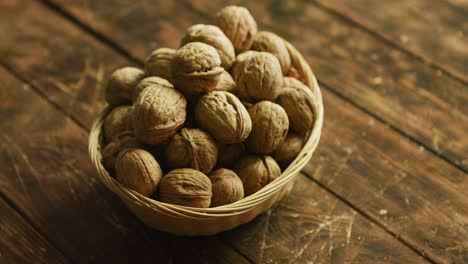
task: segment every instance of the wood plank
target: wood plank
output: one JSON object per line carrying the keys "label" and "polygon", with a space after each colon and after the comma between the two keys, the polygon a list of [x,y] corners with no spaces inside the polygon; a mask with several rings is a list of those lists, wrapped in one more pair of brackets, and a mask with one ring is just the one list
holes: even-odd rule
{"label": "wood plank", "polygon": [[[220,262],[228,259],[235,263],[245,263],[245,259],[216,238],[212,238],[202,243],[183,244],[181,239],[150,230],[134,217],[117,197],[98,181],[87,156],[87,133],[36,93],[32,88],[14,78],[0,67],[0,93],[2,100],[0,107],[1,130],[0,159],[2,166],[0,170],[0,189],[31,222],[68,258],[78,262],[100,262],[127,263],[131,261],[147,262],[156,260],[164,262],[176,259],[192,259],[203,262]],[[202,250],[209,246],[218,254],[201,254]],[[185,255],[180,256],[181,250]]]}
{"label": "wood plank", "polygon": [[[390,46],[366,31],[349,25],[341,19],[322,10],[310,3],[300,2],[295,4],[287,1],[267,1],[266,8],[258,2],[239,0],[232,3],[247,6],[256,17],[261,27],[274,31],[291,41],[298,49],[302,51],[321,81],[362,108],[374,114],[397,129],[463,170],[468,171],[468,161],[465,154],[468,150],[468,140],[465,136],[468,126],[468,103],[468,90],[465,85],[394,47]],[[143,44],[157,42],[162,46],[177,47],[173,39],[181,35],[185,28],[177,21],[162,18],[158,20],[160,13],[185,14],[190,20],[196,13],[201,15],[191,23],[210,23],[211,15],[227,3],[219,0],[199,0],[173,6],[163,1],[153,6],[160,6],[159,11],[146,8],[145,4],[140,2],[120,0],[115,3],[122,10],[127,10],[130,2],[133,8],[124,16],[106,11],[105,3],[101,1],[92,4],[92,8],[82,2],[63,0],[55,0],[64,9],[99,31],[121,43],[127,51],[140,59],[144,59],[153,46]],[[150,34],[134,36],[132,28],[146,28],[146,32],[154,32],[153,26],[158,23],[171,24],[169,32],[160,32],[159,37]],[[137,24],[136,17],[150,19],[155,23]],[[112,22],[118,19],[120,24]]]}
{"label": "wood plank", "polygon": [[[200,258],[200,262],[206,259],[218,262],[229,259],[233,262],[242,262],[239,258],[239,256],[230,251],[223,249],[222,243],[218,242],[216,238],[206,238],[207,242],[203,239],[180,239],[165,235],[155,231],[152,232],[147,231],[150,238],[160,241],[159,246],[171,254],[167,258],[176,262],[179,260],[193,260],[198,261]],[[369,241],[363,244],[356,243],[358,244],[353,247],[356,251],[358,247],[364,246],[365,248],[358,250],[364,252],[370,252],[375,251],[378,249],[382,250],[382,254],[376,255],[380,258],[386,258],[388,254],[394,255],[398,259],[405,259],[411,262],[419,261],[419,256],[406,247],[400,244],[398,241],[387,234],[382,230],[375,228],[374,234],[369,235]],[[311,183],[307,180],[303,179],[306,184],[300,193],[304,192],[305,197],[307,192],[321,194],[314,199],[319,199],[323,196],[327,197],[320,204],[320,210],[324,210],[339,203],[336,198],[321,191],[319,187]],[[328,255],[324,253],[317,256],[313,253],[312,249],[306,249],[303,259],[310,259],[310,261],[323,261],[327,259],[320,259],[328,256],[339,257],[335,254],[342,254],[341,248],[331,252]],[[86,144],[78,140],[70,140],[67,135],[63,135],[61,138],[55,139],[58,141],[56,142],[71,141],[65,145],[79,146],[83,146]],[[54,67],[52,63],[48,65],[49,74],[45,73],[41,76],[34,76],[39,79],[34,82],[40,85],[41,79],[47,78],[52,73],[56,73],[60,70]],[[54,122],[60,122],[60,118],[49,113],[45,114],[40,112],[41,107],[34,105],[35,114],[42,116],[48,116],[52,120],[57,120]],[[307,216],[314,215],[318,212],[319,208],[315,207],[312,211],[306,210],[307,206],[298,210],[298,215],[302,212]],[[61,74],[58,79],[66,84],[68,84],[67,80],[73,79],[69,74],[77,74],[64,71],[62,76]],[[104,48],[100,49],[94,49],[94,53],[106,54],[110,58],[116,55]],[[332,232],[330,236],[339,237],[344,230],[341,229],[330,228],[328,232]],[[50,26],[55,24],[62,26],[67,24],[63,21],[53,21],[55,16],[48,14],[48,19],[52,20]],[[243,233],[237,236],[236,240],[228,240],[229,243],[238,243],[235,241],[240,241],[251,234]],[[343,206],[334,213],[339,214],[341,210],[347,210],[342,213],[352,214],[353,210],[347,206]],[[276,251],[271,251],[269,258],[272,259],[278,258],[279,259],[284,257],[281,253],[274,255]],[[86,191],[93,196],[89,200],[95,199],[97,195],[101,195],[106,196],[102,194],[94,194],[94,189]],[[361,217],[363,222],[362,226],[365,228],[373,224]],[[76,162],[78,164],[82,164],[81,159],[82,154],[78,151],[73,154],[79,156]],[[92,172],[85,172],[77,171],[81,175],[92,175]],[[17,111],[24,110],[24,105],[16,105],[13,107],[19,107]],[[65,46],[68,42],[74,48],[73,44],[64,39],[60,39]],[[134,227],[128,227],[125,223],[123,225],[129,233]],[[379,260],[371,256],[367,256],[370,262]],[[17,73],[29,78],[27,71]],[[295,228],[300,229],[302,225],[301,222],[297,222]],[[340,239],[336,240],[336,243],[344,243],[343,237]],[[67,154],[61,159],[66,160],[71,159]],[[114,210],[112,206],[113,204],[111,200],[108,210]],[[256,245],[263,244],[262,240],[256,240]],[[50,168],[47,170],[52,170],[63,171],[58,168]],[[80,130],[75,126],[74,126],[68,130]],[[248,255],[253,260],[255,260],[256,255]],[[39,43],[43,43],[38,39],[30,38]],[[251,225],[255,225],[255,221],[254,223],[243,226],[248,228]],[[44,131],[37,131],[36,134],[44,134]],[[60,50],[58,50],[55,56],[60,56]],[[46,91],[41,87],[35,87],[42,91]],[[38,139],[40,146],[45,144]],[[102,187],[99,183],[93,182],[93,184]],[[147,244],[152,244],[144,240],[141,242]],[[28,112],[23,114],[25,116],[32,114]],[[305,237],[300,238],[306,240],[311,237]],[[56,27],[52,30],[60,32]],[[91,44],[82,47],[87,48],[92,45]],[[85,177],[85,183],[79,182],[79,184],[87,184]],[[320,239],[319,241],[314,241],[314,244],[320,243]],[[94,210],[94,205],[88,210]],[[40,11],[40,8],[36,6],[35,9]],[[73,28],[66,28],[69,32]],[[99,103],[94,106],[99,108]],[[59,188],[55,183],[54,188]],[[302,221],[300,216],[297,221]],[[94,86],[88,86],[92,90]],[[31,101],[28,97],[25,101]],[[57,132],[62,136],[63,132]],[[20,21],[24,25],[28,25],[25,23]],[[22,52],[19,48],[17,52]],[[46,160],[46,158],[41,158],[41,160]],[[134,242],[136,245],[140,245],[138,243]],[[365,257],[362,254],[360,258]],[[67,36],[66,34],[60,35],[63,36]],[[233,255],[238,259],[230,256]],[[84,35],[81,39],[85,39]],[[44,48],[48,48],[45,44]],[[106,190],[102,190],[102,192],[106,192]],[[242,254],[247,254],[242,251]],[[30,188],[35,187],[31,185]],[[288,202],[291,203],[292,199]],[[179,253],[182,251],[184,254]],[[109,58],[109,64],[111,62]],[[20,97],[26,97],[21,95]],[[77,170],[75,166],[74,170]],[[81,179],[83,177],[77,177]],[[15,189],[10,187],[9,189]],[[181,248],[186,250],[181,250]]]}
{"label": "wood plank", "polygon": [[13,209],[2,199],[0,199],[0,263],[30,263],[33,261],[36,263],[70,263],[59,252],[30,225]]}
{"label": "wood plank", "polygon": [[464,81],[468,83],[468,66],[467,62],[468,56],[468,47],[466,37],[468,32],[467,11],[459,8],[443,0],[432,1],[428,0],[403,0],[379,2],[370,0],[358,0],[344,1],[336,0],[328,1],[318,0],[320,4],[334,10],[369,29],[388,40],[420,57],[425,61],[438,67]]}
{"label": "wood plank", "polygon": [[[368,215],[376,219],[391,232],[431,257],[440,261],[463,260],[468,246],[460,240],[460,233],[466,235],[466,230],[460,228],[466,221],[466,200],[463,191],[467,186],[466,175],[433,155],[422,147],[402,137],[377,120],[358,111],[329,92],[325,92],[327,114],[322,142],[319,153],[340,153],[319,156],[312,164],[319,164],[324,172],[308,167],[309,174]],[[350,96],[355,100],[361,100],[361,106],[371,105],[373,110],[379,110],[383,117],[390,116],[394,124],[416,130],[415,135],[431,135],[429,146],[433,146],[432,130],[436,129],[438,133],[446,133],[446,143],[453,135],[458,139],[450,144],[459,148],[458,155],[463,158],[467,146],[465,137],[466,117],[438,98],[444,95],[436,93],[440,87],[449,87],[463,94],[464,86],[444,75],[437,76],[437,72],[402,52],[376,40],[363,30],[352,28],[325,12],[309,5],[292,7],[284,3],[267,10],[251,2],[242,2],[252,10],[262,24],[268,28],[286,34],[300,50],[304,50],[320,79],[332,84],[335,90]],[[212,0],[209,5],[198,0],[195,7],[198,12],[212,13],[223,3]],[[387,73],[389,84],[377,85],[372,83],[374,78],[366,78],[367,74],[375,70],[375,74]],[[383,216],[378,213],[390,207],[395,217]],[[352,177],[341,171],[349,165],[354,172]],[[294,20],[310,26],[292,27]],[[376,132],[369,135],[368,126],[377,127]],[[418,68],[416,77],[406,74]],[[415,200],[415,207],[408,206],[407,201]],[[330,47],[328,52],[320,50],[322,46]],[[375,195],[362,197],[361,193],[372,193]],[[300,36],[310,36],[315,38],[303,40]],[[207,22],[206,17],[202,16],[198,22]],[[327,35],[329,31],[334,32],[334,39]],[[365,148],[358,148],[357,139]],[[331,184],[329,178],[335,179],[336,185]],[[347,158],[350,149],[355,153]],[[145,16],[144,12],[131,16]],[[374,179],[370,172],[378,172]],[[428,219],[434,220],[432,225],[427,223]],[[378,54],[377,61],[371,58]],[[367,157],[374,158],[365,163]],[[447,118],[453,120],[446,123]]]}
{"label": "wood plank", "polygon": [[250,224],[226,233],[221,236],[255,263],[427,263],[422,257],[415,254],[377,226],[322,189],[305,176],[300,175],[289,195],[284,198],[274,209],[262,215]]}
{"label": "wood plank", "polygon": [[[468,255],[468,243],[465,238],[468,234],[466,227],[468,219],[468,175],[454,168],[442,160],[436,158],[423,148],[402,137],[371,117],[357,113],[357,110],[346,107],[344,102],[325,90],[324,95],[327,114],[328,118],[324,124],[321,141],[315,157],[306,167],[304,171],[326,187],[361,210],[407,243],[416,247],[432,259],[444,263],[463,263]],[[333,105],[339,105],[339,107],[329,107]]]}

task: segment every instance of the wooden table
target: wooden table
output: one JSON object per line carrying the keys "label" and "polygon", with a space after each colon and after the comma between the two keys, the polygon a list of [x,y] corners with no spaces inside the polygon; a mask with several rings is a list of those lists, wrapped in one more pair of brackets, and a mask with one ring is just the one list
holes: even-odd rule
{"label": "wooden table", "polygon": [[261,29],[274,31],[292,42],[305,56],[319,80],[323,91],[326,116],[320,144],[312,160],[301,173],[292,193],[276,207],[248,224],[217,236],[197,238],[179,238],[147,228],[128,211],[121,201],[99,182],[87,156],[87,136],[92,121],[104,105],[102,84],[112,70],[125,65],[140,65],[153,48],[164,46],[177,48],[182,31],[196,23],[211,23],[214,13],[228,3],[220,0],[148,1],[5,0],[0,2],[0,136],[0,263],[173,263],[223,262],[234,263],[305,263],[468,263],[468,0],[402,0],[384,1],[362,0],[337,0],[297,1],[281,0],[249,1],[245,0],[227,1],[250,8]]}

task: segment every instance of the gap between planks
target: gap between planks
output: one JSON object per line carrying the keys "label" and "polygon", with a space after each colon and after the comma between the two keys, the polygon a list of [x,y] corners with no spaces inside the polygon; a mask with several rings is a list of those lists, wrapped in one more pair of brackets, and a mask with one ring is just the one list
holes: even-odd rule
{"label": "gap between planks", "polygon": [[[69,20],[78,27],[126,58],[131,62],[141,66],[144,64],[143,60],[133,56],[127,49],[109,38],[104,34],[93,28],[89,25],[81,21],[75,16],[56,4],[47,0],[37,0],[63,17]],[[429,145],[406,133],[402,130],[386,121],[378,115],[370,111],[348,98],[330,85],[317,78],[323,87],[358,109],[371,116],[409,140],[424,148],[437,157],[463,172],[468,173],[468,170],[443,155],[440,154]],[[436,65],[427,61],[426,59],[407,50],[392,41],[345,16],[315,1],[314,4],[326,12],[338,17],[344,21],[349,23],[353,26],[365,31],[380,40],[394,48],[412,57],[436,70],[444,71],[447,76],[467,86],[468,83],[460,79]],[[185,1],[182,3],[191,11],[204,18],[210,18],[205,13],[201,12]],[[72,117],[79,125],[89,131],[82,123]],[[71,116],[64,111],[61,107],[57,105],[60,110],[68,116]],[[46,96],[41,93],[41,95],[50,101]]]}
{"label": "gap between planks", "polygon": [[[108,38],[106,35],[96,30],[65,10],[59,6],[47,0],[37,0],[49,8],[74,24],[82,30],[91,35],[96,39],[123,56],[130,61],[141,66],[143,62],[142,60],[133,56],[122,46]],[[371,30],[348,17],[315,1],[315,5],[325,11],[333,15],[338,17],[344,21],[367,32],[378,39],[393,47],[430,66],[435,69],[443,72],[451,78],[456,80],[468,86],[468,83],[435,64],[418,55],[413,53],[402,47],[393,41],[386,38],[378,33]],[[383,224],[355,206],[351,203],[319,182],[306,172],[302,171],[307,177],[318,185],[323,189],[347,205],[367,219],[375,224],[416,253],[431,263],[436,263],[423,252],[419,251],[414,246],[404,239],[384,226]],[[411,136],[385,121],[378,116],[355,103],[330,86],[321,82],[323,87],[360,110],[376,119],[398,133],[416,143],[423,146],[433,154],[455,167],[465,172],[467,171],[445,157],[440,155],[432,149]],[[6,69],[16,77],[30,86],[43,98],[68,117],[69,117],[83,129],[89,133],[88,128],[77,120],[69,115],[61,106],[53,102],[33,84],[24,78],[13,68],[3,65]],[[221,239],[223,243],[229,246],[249,262],[253,262],[234,247]],[[190,4],[183,2],[192,11],[203,17],[208,17],[207,15],[194,9]]]}
{"label": "gap between planks", "polygon": [[447,76],[468,87],[468,81],[465,80],[454,74],[440,65],[421,55],[416,54],[402,46],[397,42],[386,37],[378,32],[371,29],[360,23],[354,19],[330,7],[325,6],[317,0],[313,0],[312,4],[326,12],[338,18],[354,27],[358,28],[366,32],[372,36],[394,48],[404,53],[436,70],[441,72]]}
{"label": "gap between planks", "polygon": [[[73,263],[68,256],[64,255],[61,251],[49,238],[46,233],[42,232],[40,228],[36,226],[34,222],[24,214],[21,209],[17,207],[13,201],[11,201],[0,189],[0,198],[25,221],[32,229],[35,232],[44,239],[44,241],[48,243],[50,246],[52,248],[65,260],[69,263]],[[1,253],[0,256],[1,258]]]}

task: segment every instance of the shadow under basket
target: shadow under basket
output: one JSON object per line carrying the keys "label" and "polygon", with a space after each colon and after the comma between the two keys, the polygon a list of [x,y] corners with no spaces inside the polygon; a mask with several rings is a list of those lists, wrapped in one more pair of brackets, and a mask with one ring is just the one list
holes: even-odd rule
{"label": "shadow under basket", "polygon": [[234,203],[212,208],[200,208],[188,207],[164,203],[141,195],[120,185],[105,169],[102,164],[101,143],[101,134],[103,121],[110,109],[104,110],[93,125],[89,137],[89,155],[101,181],[116,194],[120,197],[131,211],[148,226],[171,234],[188,236],[211,235],[232,229],[251,220],[260,214],[268,210],[283,198],[291,189],[298,172],[308,163],[318,144],[321,133],[324,112],[321,92],[315,77],[308,64],[299,52],[289,43],[285,41],[292,60],[292,65],[296,70],[300,77],[310,89],[308,96],[315,108],[315,121],[314,126],[302,150],[293,162],[282,172],[281,176],[257,192]]}

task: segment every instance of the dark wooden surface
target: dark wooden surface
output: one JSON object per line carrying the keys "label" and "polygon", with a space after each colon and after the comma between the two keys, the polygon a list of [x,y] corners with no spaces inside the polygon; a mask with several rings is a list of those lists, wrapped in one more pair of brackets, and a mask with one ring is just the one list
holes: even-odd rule
{"label": "dark wooden surface", "polygon": [[[0,263],[63,262],[92,263],[222,263],[468,263],[468,258],[468,87],[467,2],[462,0],[348,1],[297,1],[275,0],[251,1],[192,0],[170,1],[12,0],[0,2],[0,127],[1,131],[0,164]],[[200,238],[179,238],[147,228],[126,209],[122,202],[99,182],[87,157],[87,134],[94,118],[104,106],[103,83],[109,72],[124,65],[140,65],[152,49],[163,46],[176,48],[183,30],[195,23],[211,23],[213,14],[228,3],[247,6],[256,18],[260,28],[276,32],[287,39],[301,51],[318,77],[323,92],[326,115],[320,144],[310,163],[304,168],[292,192],[273,209],[245,225],[217,236]]]}

